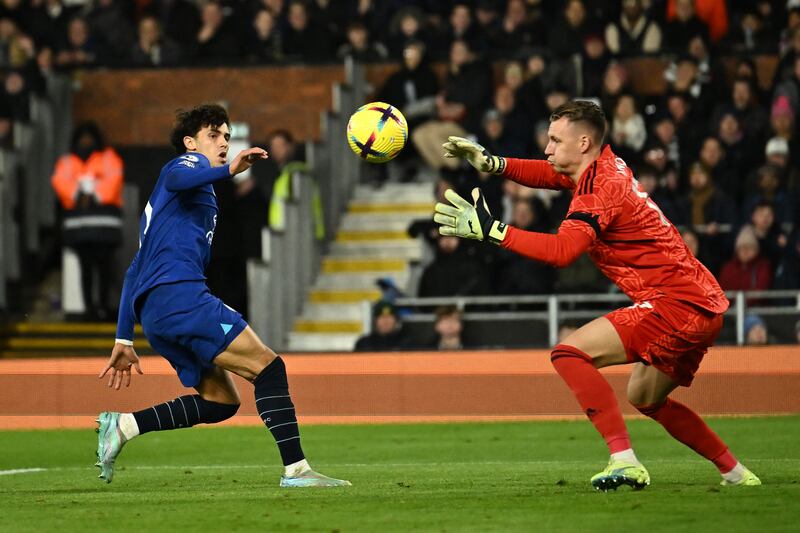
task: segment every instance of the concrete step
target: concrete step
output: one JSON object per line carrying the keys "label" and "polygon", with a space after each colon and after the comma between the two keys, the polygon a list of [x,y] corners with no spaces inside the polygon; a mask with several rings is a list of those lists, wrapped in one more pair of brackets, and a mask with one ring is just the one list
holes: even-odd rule
{"label": "concrete step", "polygon": [[[339,231],[362,231],[366,230],[377,231],[406,231],[411,222],[420,218],[422,218],[413,213],[347,213],[341,218]],[[427,218],[432,218],[434,211],[429,211]]]}
{"label": "concrete step", "polygon": [[388,183],[379,188],[366,185],[360,185],[355,188],[353,200],[361,200],[368,199],[373,201],[387,199],[402,198],[410,200],[425,201],[430,200],[435,195],[432,183]]}
{"label": "concrete step", "polygon": [[356,341],[361,335],[357,333],[304,333],[290,332],[289,337],[289,350],[299,352],[326,352],[330,351],[349,352],[353,350]]}
{"label": "concrete step", "polygon": [[375,287],[376,280],[387,277],[392,278],[397,286],[402,287],[407,285],[409,278],[409,270],[403,271],[389,271],[342,273],[322,273],[314,282],[313,288],[325,290],[348,289],[368,290]]}
{"label": "concrete step", "polygon": [[358,321],[363,320],[363,314],[370,311],[364,309],[363,303],[338,303],[332,304],[324,303],[306,304],[299,319],[312,321],[317,320],[324,320],[333,321],[337,320],[354,321]]}
{"label": "concrete step", "polygon": [[332,243],[328,257],[333,259],[367,257],[378,259],[401,259],[406,261],[421,260],[423,250],[419,241],[410,239],[401,241],[389,241],[378,243],[366,241],[336,242]]}
{"label": "concrete step", "polygon": [[373,302],[379,300],[382,294],[377,288],[366,290],[348,290],[342,289],[338,290],[324,289],[312,289],[309,293],[308,302],[312,304],[321,303],[359,303],[365,301]]}
{"label": "concrete step", "polygon": [[346,321],[348,320],[311,320],[297,319],[294,323],[293,331],[297,333],[362,333],[363,329],[363,322],[359,320]]}
{"label": "concrete step", "polygon": [[351,242],[374,241],[378,243],[389,241],[401,241],[414,240],[408,234],[405,229],[397,230],[383,230],[365,229],[363,230],[339,231],[336,237],[336,241],[341,242]]}
{"label": "concrete step", "polygon": [[321,273],[330,273],[361,272],[373,274],[376,273],[389,273],[407,270],[408,266],[407,261],[401,258],[344,257],[344,258],[337,257],[335,258],[327,257],[322,260]]}
{"label": "concrete step", "polygon": [[404,200],[390,201],[386,200],[381,202],[363,201],[354,201],[349,204],[347,214],[354,213],[354,214],[369,213],[399,214],[403,213],[421,217],[432,217],[435,203],[433,200],[426,202],[408,202]]}

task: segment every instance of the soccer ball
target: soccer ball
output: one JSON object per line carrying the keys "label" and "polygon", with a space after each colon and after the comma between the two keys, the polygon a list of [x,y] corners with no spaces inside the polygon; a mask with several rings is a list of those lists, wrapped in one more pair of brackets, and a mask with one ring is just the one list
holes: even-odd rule
{"label": "soccer ball", "polygon": [[365,161],[373,163],[384,163],[394,158],[406,144],[408,133],[408,127],[405,117],[396,107],[380,102],[374,102],[362,106],[350,117],[347,127],[347,140],[352,150]]}

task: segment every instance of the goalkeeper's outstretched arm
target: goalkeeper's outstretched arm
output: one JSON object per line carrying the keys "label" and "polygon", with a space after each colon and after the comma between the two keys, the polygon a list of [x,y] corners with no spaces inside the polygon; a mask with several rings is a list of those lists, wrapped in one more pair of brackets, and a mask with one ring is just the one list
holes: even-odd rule
{"label": "goalkeeper's outstretched arm", "polygon": [[492,155],[480,144],[462,137],[450,136],[447,142],[443,144],[445,158],[463,158],[479,171],[494,174],[498,174],[528,187],[560,190],[565,189],[575,189],[575,184],[570,177],[555,171],[547,161],[539,160],[509,158]]}

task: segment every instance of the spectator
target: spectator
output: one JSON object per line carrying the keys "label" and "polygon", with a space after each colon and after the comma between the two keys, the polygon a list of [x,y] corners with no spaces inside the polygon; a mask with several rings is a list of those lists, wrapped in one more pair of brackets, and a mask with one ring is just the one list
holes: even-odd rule
{"label": "spectator", "polygon": [[592,29],[589,23],[585,5],[582,0],[569,0],[564,3],[563,17],[554,24],[548,36],[548,47],[556,60],[565,60],[581,53],[584,40]]}
{"label": "spectator", "polygon": [[759,315],[750,314],[745,317],[744,324],[745,344],[749,346],[757,346],[770,344],[770,340],[767,327],[764,321]]}
{"label": "spectator", "polygon": [[746,8],[739,16],[738,24],[730,31],[721,44],[725,50],[735,53],[759,54],[774,53],[777,45],[773,37],[774,33],[768,32],[760,13],[754,8]]}
{"label": "spectator", "polygon": [[469,5],[465,3],[458,2],[453,5],[450,15],[448,23],[444,31],[442,42],[437,51],[437,56],[445,58],[454,40],[465,40],[473,51],[482,53],[487,49],[487,45],[477,26],[472,19],[472,14]]}
{"label": "spectator", "polygon": [[628,73],[624,66],[618,63],[610,63],[603,78],[603,82],[600,93],[601,107],[606,110],[610,110],[616,108],[616,100],[624,93],[630,92],[628,85]]}
{"label": "spectator", "polygon": [[755,234],[758,240],[761,254],[769,260],[772,266],[777,266],[787,251],[788,238],[779,225],[775,223],[775,215],[773,205],[763,199],[760,203],[756,204],[752,211],[749,221],[752,225]]}
{"label": "spectator", "polygon": [[581,57],[581,74],[579,78],[579,82],[576,86],[575,94],[582,95],[588,97],[593,97],[600,93],[605,72],[609,64],[610,58],[603,39],[599,35],[591,34],[584,39]]}
{"label": "spectator", "polygon": [[130,63],[135,66],[146,66],[150,67],[178,65],[181,61],[181,51],[177,43],[168,38],[163,37],[157,19],[151,16],[145,16],[140,21],[138,27],[138,41],[132,49],[130,56]]}
{"label": "spectator", "polygon": [[[495,280],[495,293],[510,295],[525,295],[548,294],[552,293],[556,274],[555,270],[550,266],[529,259],[500,248],[497,254]],[[548,232],[547,213],[542,202],[537,199],[519,199],[513,203],[510,223],[516,227],[526,231]]]}
{"label": "spectator", "polygon": [[0,17],[0,68],[20,68],[26,65],[35,55],[34,41],[19,28],[17,22],[7,17]]}
{"label": "spectator", "polygon": [[698,156],[699,162],[703,164],[711,173],[713,183],[718,184],[723,183],[728,177],[730,170],[727,166],[727,162],[725,151],[719,139],[713,136],[708,136],[702,141]]}
{"label": "spectator", "polygon": [[697,36],[708,42],[709,36],[708,27],[695,15],[695,9],[694,0],[669,0],[671,9],[668,12],[668,21],[664,30],[664,45],[665,51],[677,54],[686,50],[690,40]]}
{"label": "spectator", "polygon": [[716,130],[722,115],[727,112],[733,112],[742,126],[748,141],[760,146],[765,142],[768,129],[769,120],[766,111],[760,106],[752,81],[746,78],[737,78],[733,84],[729,101],[718,105],[712,119],[712,128]]}
{"label": "spectator", "polygon": [[724,164],[729,170],[728,177],[717,185],[739,205],[742,202],[745,189],[745,171],[755,163],[755,157],[749,146],[735,114],[731,112],[725,112],[720,119],[717,135],[722,145],[726,155]]}
{"label": "spectator", "polygon": [[279,32],[274,14],[267,9],[260,9],[255,16],[252,25],[250,43],[248,49],[249,56],[251,61],[260,64],[266,64],[277,63],[283,59],[281,37]]}
{"label": "spectator", "polygon": [[792,222],[791,203],[790,198],[782,184],[782,172],[779,167],[767,164],[757,169],[756,173],[755,190],[752,194],[748,194],[743,204],[742,217],[746,222],[750,217],[757,205],[768,204],[773,212],[776,226],[780,227],[784,225],[791,226]]}
{"label": "spectator", "polygon": [[288,5],[288,26],[283,35],[283,52],[285,57],[290,60],[298,60],[312,62],[324,61],[330,58],[331,54],[332,37],[326,28],[310,18],[307,7],[302,1],[294,0]]}
{"label": "spectator", "polygon": [[373,306],[372,314],[373,322],[372,332],[359,338],[355,344],[354,351],[359,352],[380,352],[401,350],[408,347],[409,343],[407,335],[403,329],[395,306],[388,302],[380,301]]}
{"label": "spectator", "polygon": [[457,40],[452,44],[450,59],[444,89],[436,98],[437,119],[424,123],[411,132],[411,140],[423,158],[435,170],[443,168],[454,169],[459,165],[458,159],[447,159],[442,156],[441,144],[451,135],[464,136],[469,131],[479,131],[483,113],[488,106],[492,92],[492,73],[489,66],[475,58],[465,41]]}
{"label": "spectator", "polygon": [[795,134],[795,112],[786,96],[780,95],[775,100],[772,105],[770,119],[770,123],[773,135],[785,139],[789,145],[791,158],[794,162],[800,155],[800,146],[798,146],[798,140]]}
{"label": "spectator", "polygon": [[201,65],[218,65],[236,61],[240,51],[240,43],[234,28],[229,20],[225,16],[221,4],[215,0],[205,2],[202,6],[201,13],[202,24],[196,38],[195,44],[194,63]]}
{"label": "spectator", "polygon": [[[800,228],[796,228],[787,245],[784,253],[775,269],[775,276],[772,288],[782,290],[800,289]],[[794,305],[796,300],[791,299],[784,303],[788,305]]]}
{"label": "spectator", "polygon": [[543,79],[546,67],[546,62],[544,53],[538,52],[528,56],[526,64],[526,70],[524,76],[525,80],[517,91],[516,98],[520,105],[522,113],[532,122],[536,122],[547,118],[547,111],[544,102],[545,83]]}
{"label": "spectator", "polygon": [[38,48],[48,47],[52,49],[66,41],[68,21],[72,18],[74,10],[67,8],[61,0],[31,0],[26,16],[27,30]]}
{"label": "spectator", "polygon": [[657,22],[651,19],[645,11],[641,0],[622,0],[622,12],[619,19],[606,25],[605,32],[605,41],[610,53],[616,57],[630,57],[656,53],[660,51],[662,38],[661,30]]}
{"label": "spectator", "polygon": [[361,22],[352,22],[347,29],[347,42],[340,46],[336,56],[340,59],[350,57],[354,60],[363,63],[371,63],[385,60],[388,56],[388,51],[380,42],[370,42],[367,28]]}
{"label": "spectator", "polygon": [[435,311],[434,334],[433,338],[427,343],[425,347],[437,350],[461,350],[465,348],[465,343],[463,339],[464,326],[461,312],[455,305],[439,306]]}
{"label": "spectator", "polygon": [[728,29],[728,20],[726,0],[668,0],[667,15],[667,19],[673,22],[679,21],[684,22],[694,19],[708,27],[708,35],[713,43],[720,41],[727,33]]}
{"label": "spectator", "polygon": [[[719,277],[719,282],[722,289],[726,291],[751,290],[769,290],[772,281],[771,266],[768,260],[760,256],[758,240],[752,226],[746,225],[740,231],[736,239],[734,257],[723,264]],[[748,301],[748,304],[758,303],[755,301]]]}
{"label": "spectator", "polygon": [[774,137],[767,142],[765,149],[766,163],[778,169],[780,176],[780,182],[787,191],[789,198],[789,206],[788,210],[793,217],[789,220],[794,226],[800,227],[800,173],[794,165],[790,165],[790,158],[789,145],[787,141],[780,137]]}
{"label": "spectator", "polygon": [[507,85],[500,85],[495,89],[494,108],[502,125],[502,140],[497,145],[497,150],[491,153],[503,153],[510,157],[526,157],[527,153],[528,142],[531,136],[530,123],[519,110],[514,91]]}
{"label": "spectator", "polygon": [[[62,156],[57,162],[52,179],[52,185],[64,211],[64,244],[74,250],[79,259],[81,274],[81,286],[86,316],[90,319],[113,319],[109,298],[113,275],[115,251],[121,241],[121,218],[123,175],[123,162],[114,149],[106,145],[99,129],[94,123],[82,123],[76,127],[73,134],[70,153]],[[99,291],[94,293],[95,280]]]}
{"label": "spectator", "polygon": [[517,56],[538,45],[545,45],[541,28],[536,29],[529,23],[527,6],[524,0],[509,0],[506,6],[506,10],[500,22],[499,32],[491,44],[490,50],[495,50],[495,55],[506,58]]}
{"label": "spectator", "polygon": [[622,154],[641,151],[647,139],[647,132],[644,119],[637,109],[634,97],[630,94],[624,94],[619,97],[614,108],[610,134],[614,147],[615,152],[627,160]]}
{"label": "spectator", "polygon": [[415,7],[408,7],[402,9],[396,13],[390,25],[390,31],[388,39],[388,43],[390,54],[397,59],[402,59],[402,53],[408,43],[412,41],[416,41],[424,43],[427,50],[431,50],[432,40],[424,28],[424,13]]}
{"label": "spectator", "polygon": [[489,294],[489,287],[486,274],[482,264],[460,239],[453,237],[442,237],[438,238],[436,259],[423,270],[418,290],[418,297],[483,295]]}
{"label": "spectator", "polygon": [[705,132],[702,126],[702,120],[697,118],[694,112],[692,100],[682,93],[673,93],[666,96],[666,109],[675,127],[675,134],[678,141],[679,159],[684,169],[686,162],[694,159],[699,147]]}
{"label": "spectator", "polygon": [[647,194],[656,204],[668,220],[674,224],[684,224],[685,218],[681,213],[681,206],[680,199],[659,185],[659,177],[658,172],[655,168],[648,164],[642,164],[635,170],[635,176]]}
{"label": "spectator", "polygon": [[75,17],[68,23],[66,43],[61,46],[58,51],[55,58],[55,64],[58,68],[66,70],[71,70],[83,67],[90,67],[103,64],[103,60],[99,49],[89,32],[89,28],[86,22],[83,18]]}
{"label": "spectator", "polygon": [[475,4],[475,20],[474,25],[484,44],[487,54],[493,58],[499,55],[497,52],[500,48],[502,30],[501,21],[494,0],[478,0]]}
{"label": "spectator", "polygon": [[135,32],[131,20],[131,13],[126,12],[122,0],[96,0],[86,18],[92,35],[97,39],[97,46],[104,50],[107,62],[113,64],[119,64],[125,61],[136,40]]}
{"label": "spectator", "polygon": [[800,7],[790,11],[790,24],[793,19],[796,20],[798,25],[793,28],[790,27],[787,31],[789,37],[788,42],[781,53],[780,59],[776,68],[774,77],[772,81],[773,88],[793,76],[795,68],[794,67],[796,59],[800,56]]}
{"label": "spectator", "polygon": [[197,36],[204,24],[196,2],[192,0],[166,0],[151,3],[150,8],[152,13],[158,20],[166,36],[173,40],[185,51],[193,50],[198,45]]}

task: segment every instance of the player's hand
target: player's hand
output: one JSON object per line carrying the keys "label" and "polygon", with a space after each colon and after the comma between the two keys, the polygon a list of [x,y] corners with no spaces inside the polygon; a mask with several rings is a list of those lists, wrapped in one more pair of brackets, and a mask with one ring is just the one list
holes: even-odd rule
{"label": "player's hand", "polygon": [[250,168],[256,161],[269,158],[266,150],[257,147],[253,147],[242,151],[232,160],[229,166],[231,176],[238,174]]}
{"label": "player's hand", "polygon": [[475,187],[472,191],[473,204],[463,198],[450,188],[445,191],[445,197],[451,204],[437,203],[435,207],[434,221],[440,225],[439,233],[444,236],[454,236],[482,241],[486,239],[496,244],[501,243],[507,234],[507,226],[501,222],[493,219],[480,189]]}
{"label": "player's hand", "polygon": [[143,374],[139,362],[139,358],[132,346],[127,345],[120,343],[115,343],[108,363],[98,377],[102,378],[111,370],[108,383],[109,388],[113,387],[115,390],[119,390],[121,385],[124,381],[126,387],[130,386],[131,378],[131,367],[134,367],[139,374]]}
{"label": "player's hand", "polygon": [[444,158],[464,158],[475,168],[481,172],[497,174],[501,174],[505,168],[505,159],[501,157],[491,155],[483,146],[466,138],[454,136],[449,136],[447,142],[442,145],[445,152]]}

